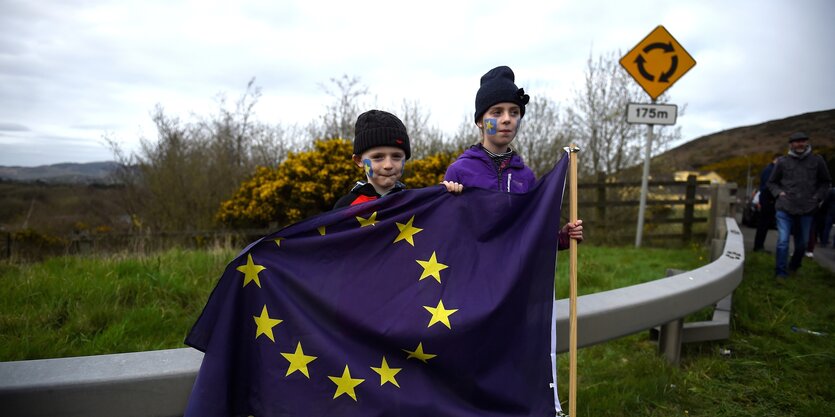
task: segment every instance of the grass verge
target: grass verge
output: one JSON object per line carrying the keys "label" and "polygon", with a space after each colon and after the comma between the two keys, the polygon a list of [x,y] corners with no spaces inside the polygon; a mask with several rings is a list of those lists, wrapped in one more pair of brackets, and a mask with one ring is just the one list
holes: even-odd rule
{"label": "grass verge", "polygon": [[[731,339],[723,341],[685,345],[680,368],[672,367],[656,354],[656,347],[645,332],[580,350],[578,356],[578,416],[835,416],[835,389],[832,383],[835,372],[835,305],[830,302],[835,288],[835,276],[808,259],[799,274],[783,284],[773,280],[773,256],[758,253],[747,255],[743,282],[735,292]],[[63,257],[32,264],[0,264],[0,357],[1,361],[87,355],[183,347],[182,340],[199,314],[224,267],[236,254],[231,250],[197,251],[174,250],[147,257],[114,256],[102,258]],[[692,269],[708,262],[703,249],[643,249],[582,246],[578,258],[580,295],[646,282],[663,276],[667,268]],[[568,391],[568,355],[559,355],[559,391],[565,410]],[[558,297],[568,296],[567,278],[557,281]],[[560,253],[559,277],[566,277],[567,252]],[[792,326],[828,333],[825,337],[791,330]]]}
{"label": "grass verge", "polygon": [[140,257],[121,255],[102,257],[83,257],[71,256],[52,258],[43,262],[27,264],[0,263],[0,360],[4,361],[88,355],[183,347],[183,339],[198,316],[222,271],[235,254],[233,250],[207,250],[199,251],[171,250],[157,255]]}
{"label": "grass verge", "polygon": [[[777,283],[773,277],[774,255],[748,253],[746,259],[743,281],[734,293],[731,339],[723,341],[691,344],[683,346],[681,367],[672,367],[656,354],[656,345],[643,333],[578,350],[577,414],[583,416],[726,416],[730,417],[795,416],[835,416],[835,334],[835,305],[831,301],[835,288],[835,275],[807,259],[800,272],[785,283]],[[568,354],[559,355],[558,373],[560,398],[567,411],[569,370]],[[828,334],[821,336],[792,330],[793,326]],[[578,258],[578,266],[582,269],[583,261]]]}

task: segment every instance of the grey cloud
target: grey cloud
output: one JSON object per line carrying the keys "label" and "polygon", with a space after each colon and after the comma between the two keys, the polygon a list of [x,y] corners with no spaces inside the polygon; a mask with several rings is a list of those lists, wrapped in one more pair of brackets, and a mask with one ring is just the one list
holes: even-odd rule
{"label": "grey cloud", "polygon": [[17,132],[21,132],[30,131],[31,129],[24,125],[16,123],[10,123],[0,122],[0,131]]}

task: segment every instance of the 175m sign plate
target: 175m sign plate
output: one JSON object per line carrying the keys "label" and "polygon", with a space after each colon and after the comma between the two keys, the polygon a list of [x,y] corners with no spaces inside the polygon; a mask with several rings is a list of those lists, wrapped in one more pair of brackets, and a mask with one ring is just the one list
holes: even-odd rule
{"label": "175m sign plate", "polygon": [[627,122],[634,124],[646,124],[675,125],[677,116],[677,106],[666,104],[647,104],[629,103],[627,107]]}

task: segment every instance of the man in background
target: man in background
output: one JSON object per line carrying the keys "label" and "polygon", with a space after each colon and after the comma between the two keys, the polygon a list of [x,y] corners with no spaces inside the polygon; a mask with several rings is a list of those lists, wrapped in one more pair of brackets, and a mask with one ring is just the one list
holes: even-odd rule
{"label": "man in background", "polygon": [[[796,132],[789,137],[789,153],[777,161],[767,184],[771,193],[776,199],[775,205],[778,233],[776,256],[776,278],[785,279],[791,273],[800,268],[812,223],[814,213],[825,199],[831,183],[831,178],[824,160],[820,155],[813,154],[808,135],[802,132]],[[789,238],[794,224],[799,226],[794,241],[794,251],[790,262],[788,262]]]}

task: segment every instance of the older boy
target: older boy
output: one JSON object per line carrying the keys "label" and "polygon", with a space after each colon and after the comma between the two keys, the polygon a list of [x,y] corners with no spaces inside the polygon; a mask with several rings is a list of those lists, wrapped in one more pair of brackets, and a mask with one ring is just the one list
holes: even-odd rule
{"label": "older boy", "polygon": [[[481,133],[482,141],[466,150],[459,158],[448,167],[444,179],[444,183],[450,191],[460,191],[456,186],[460,185],[517,193],[527,192],[534,184],[536,180],[535,174],[524,163],[521,157],[512,150],[509,146],[517,134],[529,97],[522,88],[517,88],[513,71],[508,66],[499,66],[489,71],[481,77],[480,87],[476,95],[474,120]],[[568,223],[560,230],[559,249],[569,248],[569,238],[583,241],[582,219],[574,223]]]}

